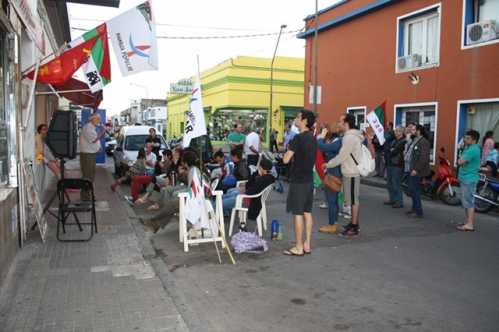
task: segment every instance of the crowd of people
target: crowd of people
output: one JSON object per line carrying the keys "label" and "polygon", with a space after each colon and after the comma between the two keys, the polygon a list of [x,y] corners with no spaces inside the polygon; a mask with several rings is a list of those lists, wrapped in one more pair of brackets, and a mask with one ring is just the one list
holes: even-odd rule
{"label": "crowd of people", "polygon": [[[289,182],[286,210],[292,214],[295,233],[295,245],[283,253],[287,255],[301,256],[311,252],[313,222],[314,172],[317,168],[316,159],[318,150],[325,162],[319,166],[327,175],[341,180],[341,191],[324,186],[325,197],[328,210],[328,224],[319,228],[319,232],[332,233],[350,237],[358,235],[360,231],[360,176],[359,163],[362,159],[362,145],[366,147],[373,158],[380,159],[376,163],[376,174],[387,178],[388,200],[382,203],[395,209],[403,208],[402,180],[406,178],[411,204],[406,213],[409,218],[424,219],[424,212],[421,196],[422,179],[431,175],[430,159],[431,144],[424,125],[409,122],[406,128],[389,124],[385,131],[385,142],[381,146],[370,127],[360,131],[352,114],[342,114],[338,122],[320,127],[316,122],[315,114],[306,110],[299,111],[293,123],[287,125],[280,150],[277,141],[278,132],[273,130],[269,133],[272,152],[285,151],[281,161],[288,167],[287,175]],[[178,193],[188,191],[193,177],[198,174],[204,178],[211,190],[221,190],[224,215],[228,216],[235,204],[237,196],[244,193],[252,195],[260,192],[275,182],[277,173],[274,162],[262,153],[262,130],[245,130],[241,124],[237,123],[227,138],[228,156],[221,148],[213,153],[213,159],[202,162],[194,149],[177,146],[161,151],[161,141],[152,127],[133,165],[110,186],[113,191],[123,183],[130,183],[130,195],[125,198],[133,205],[141,205],[150,210],[163,210],[162,219],[146,221],[145,225],[156,232],[167,224],[171,216],[178,212]],[[486,172],[495,177],[497,173],[499,144],[493,140],[493,132],[487,132],[480,147],[478,131],[468,130],[465,135],[457,160],[462,203],[466,216],[465,222],[457,227],[460,231],[474,231],[474,195],[479,178],[479,172]],[[95,169],[93,161],[102,132],[96,132],[95,127],[99,117],[95,116],[84,126],[80,136],[82,176],[92,179]],[[248,219],[255,219],[261,210],[260,200],[256,199],[249,203]],[[57,174],[59,165],[46,152],[47,162]],[[340,229],[338,225],[338,218],[342,214],[351,221]],[[41,136],[46,130],[46,126],[37,128]],[[42,143],[36,149],[46,149]],[[82,199],[86,199],[86,193],[82,193]]]}
{"label": "crowd of people", "polygon": [[[213,158],[201,161],[197,151],[191,148],[183,148],[179,145],[160,151],[161,142],[156,134],[155,129],[151,128],[142,148],[138,152],[136,161],[111,185],[111,190],[115,191],[122,183],[130,183],[130,194],[124,197],[132,206],[142,206],[148,210],[161,210],[161,219],[145,220],[144,224],[155,232],[167,224],[171,216],[178,212],[178,194],[189,190],[194,173],[199,173],[211,189],[206,191],[207,197],[215,190],[223,191],[222,201],[224,214],[228,216],[234,206],[237,195],[244,193],[249,194],[257,194],[274,182],[275,178],[275,169],[271,160],[261,155],[261,140],[262,130],[247,130],[244,135],[242,124],[236,124],[233,131],[227,136],[227,145],[230,151],[227,156],[221,148],[213,153]],[[248,219],[255,219],[261,208],[259,200],[252,200],[249,205]]]}

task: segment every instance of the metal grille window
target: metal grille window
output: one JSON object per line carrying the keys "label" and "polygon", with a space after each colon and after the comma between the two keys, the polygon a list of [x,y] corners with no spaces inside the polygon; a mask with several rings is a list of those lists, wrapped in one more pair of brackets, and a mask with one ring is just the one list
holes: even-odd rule
{"label": "metal grille window", "polygon": [[436,114],[434,106],[424,106],[426,107],[408,108],[403,108],[401,115],[401,125],[405,127],[410,123],[415,123],[420,124],[424,126],[428,134],[431,147],[430,160],[434,163],[434,155],[436,139]]}

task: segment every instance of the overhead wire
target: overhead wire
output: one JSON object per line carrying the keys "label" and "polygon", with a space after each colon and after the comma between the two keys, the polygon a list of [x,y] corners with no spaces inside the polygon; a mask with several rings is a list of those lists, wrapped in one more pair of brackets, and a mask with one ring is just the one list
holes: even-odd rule
{"label": "overhead wire", "polygon": [[[173,36],[157,35],[156,37],[159,39],[184,40],[198,40],[221,39],[233,39],[254,38],[267,37],[271,36],[275,36],[279,34],[279,32],[271,32],[269,33],[243,34],[237,35],[222,35],[200,36]],[[296,34],[304,30],[304,28],[293,30],[287,31],[283,31],[282,34]],[[89,31],[89,29],[82,28],[78,27],[73,27],[70,29],[81,31]]]}
{"label": "overhead wire", "polygon": [[[261,32],[266,30],[251,28],[243,28],[229,27],[207,26],[186,25],[184,24],[172,24],[155,22],[156,27],[157,26],[162,26],[175,28],[194,29],[204,29],[213,30],[240,31],[259,31]],[[77,18],[71,17],[71,20],[80,21],[81,21],[104,22],[105,20],[86,18]]]}

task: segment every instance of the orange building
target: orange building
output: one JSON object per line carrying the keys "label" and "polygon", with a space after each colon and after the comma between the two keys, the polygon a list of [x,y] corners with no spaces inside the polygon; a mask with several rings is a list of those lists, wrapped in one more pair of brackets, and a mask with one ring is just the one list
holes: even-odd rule
{"label": "orange building", "polygon": [[[389,121],[402,125],[413,121],[424,125],[430,133],[434,160],[436,148],[445,147],[449,158],[455,157],[458,143],[467,128],[477,129],[482,137],[487,130],[495,130],[495,140],[499,142],[499,0],[344,0],[319,12],[317,45],[318,51],[318,111],[322,122],[335,121],[341,113],[350,112],[356,115],[359,122],[365,121],[365,115],[386,100],[386,115]],[[306,39],[305,83],[309,85],[305,91],[305,106],[312,108],[311,102],[315,16],[306,17],[306,30],[297,37]]]}

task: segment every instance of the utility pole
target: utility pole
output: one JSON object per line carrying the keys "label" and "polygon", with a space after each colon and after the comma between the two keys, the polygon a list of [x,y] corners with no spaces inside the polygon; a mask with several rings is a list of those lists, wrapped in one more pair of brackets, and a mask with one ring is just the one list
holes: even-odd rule
{"label": "utility pole", "polygon": [[284,24],[280,25],[280,29],[277,40],[275,48],[271,62],[270,71],[270,97],[268,118],[267,135],[267,139],[270,144],[270,132],[272,127],[273,111],[273,84],[274,64],[276,55],[282,31],[288,26]]}
{"label": "utility pole", "polygon": [[315,0],[315,10],[314,21],[315,29],[314,27],[313,50],[313,71],[312,75],[313,87],[313,109],[314,113],[317,113],[317,104],[318,100],[317,96],[318,88],[317,89],[318,81],[318,0]]}

